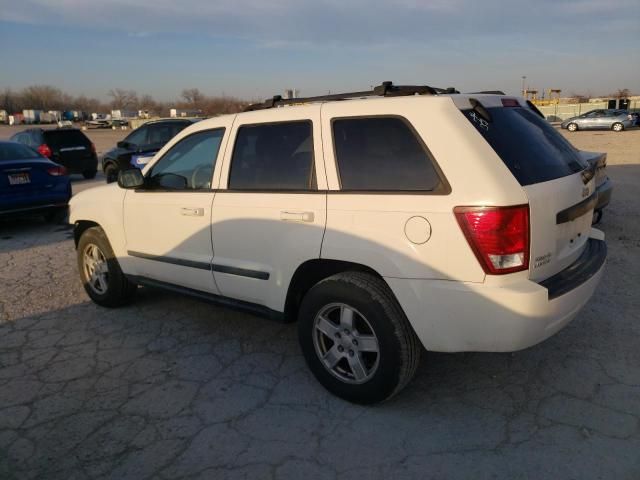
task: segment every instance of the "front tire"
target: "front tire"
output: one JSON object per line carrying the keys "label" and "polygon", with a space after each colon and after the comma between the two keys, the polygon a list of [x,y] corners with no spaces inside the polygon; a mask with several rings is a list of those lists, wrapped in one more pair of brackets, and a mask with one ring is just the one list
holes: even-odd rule
{"label": "front tire", "polygon": [[112,183],[118,180],[118,169],[114,164],[110,163],[105,166],[104,171],[107,183]]}
{"label": "front tire", "polygon": [[616,132],[622,132],[624,129],[624,125],[621,123],[617,122],[612,125],[612,130]]}
{"label": "front tire", "polygon": [[133,298],[137,289],[137,285],[129,281],[122,271],[104,232],[100,227],[92,227],[83,232],[79,240],[77,250],[77,259],[80,276],[85,290],[91,299],[99,305],[112,308],[128,304]]}
{"label": "front tire", "polygon": [[569,123],[567,127],[568,131],[573,132],[577,131],[578,129],[578,128],[577,124],[573,123]]}
{"label": "front tire", "polygon": [[345,272],[330,277],[316,284],[304,297],[299,313],[298,335],[301,347],[308,366],[317,379],[327,390],[348,401],[361,404],[377,403],[390,398],[401,390],[413,377],[420,359],[421,345],[397,301],[384,281],[374,275],[362,272]]}

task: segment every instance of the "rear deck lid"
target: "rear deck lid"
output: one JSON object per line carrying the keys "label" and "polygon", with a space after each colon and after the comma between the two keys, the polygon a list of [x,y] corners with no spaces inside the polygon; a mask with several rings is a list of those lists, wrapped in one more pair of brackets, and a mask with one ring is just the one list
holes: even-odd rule
{"label": "rear deck lid", "polygon": [[585,248],[589,235],[596,199],[594,180],[595,168],[555,129],[536,111],[520,99],[498,96],[481,98],[468,98],[466,105],[461,99],[456,102],[465,116],[490,145],[523,188],[528,198],[530,211],[530,245],[529,276],[532,280],[541,281],[566,268],[577,259]]}

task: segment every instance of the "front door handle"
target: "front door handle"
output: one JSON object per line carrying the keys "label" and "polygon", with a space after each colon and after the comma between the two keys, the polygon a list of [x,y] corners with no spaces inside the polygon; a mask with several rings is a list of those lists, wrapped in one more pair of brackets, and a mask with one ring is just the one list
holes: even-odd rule
{"label": "front door handle", "polygon": [[183,207],[185,208],[181,208],[181,215],[188,216],[204,216],[204,208],[195,208]]}
{"label": "front door handle", "polygon": [[286,211],[280,211],[280,219],[286,221],[310,222],[314,222],[314,212]]}

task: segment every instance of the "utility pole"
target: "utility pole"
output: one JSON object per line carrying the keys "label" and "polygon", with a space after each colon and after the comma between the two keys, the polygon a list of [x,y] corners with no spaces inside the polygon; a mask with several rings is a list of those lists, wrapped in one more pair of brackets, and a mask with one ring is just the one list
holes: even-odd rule
{"label": "utility pole", "polygon": [[526,97],[525,82],[526,78],[527,78],[526,76],[522,76],[522,87],[521,92],[522,90],[522,96],[525,97]]}

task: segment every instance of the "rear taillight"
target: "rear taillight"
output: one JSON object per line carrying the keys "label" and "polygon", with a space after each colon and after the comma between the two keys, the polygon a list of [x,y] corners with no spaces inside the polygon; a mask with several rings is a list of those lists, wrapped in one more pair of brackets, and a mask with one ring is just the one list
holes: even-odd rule
{"label": "rear taillight", "polygon": [[37,149],[38,152],[43,156],[47,158],[51,158],[52,154],[52,152],[50,148],[47,144],[41,144]]}
{"label": "rear taillight", "polygon": [[505,207],[455,207],[454,212],[458,222],[468,242],[486,274],[502,274],[511,273],[528,269],[529,261],[529,205],[524,205]]}
{"label": "rear taillight", "polygon": [[55,167],[50,167],[47,169],[47,173],[52,176],[63,176],[67,175],[67,170],[65,167],[61,166],[53,166]]}
{"label": "rear taillight", "polygon": [[91,143],[91,152],[95,154],[96,152],[96,148],[94,143]]}

